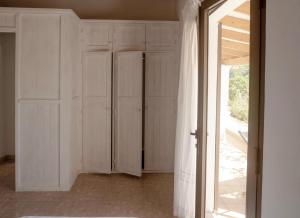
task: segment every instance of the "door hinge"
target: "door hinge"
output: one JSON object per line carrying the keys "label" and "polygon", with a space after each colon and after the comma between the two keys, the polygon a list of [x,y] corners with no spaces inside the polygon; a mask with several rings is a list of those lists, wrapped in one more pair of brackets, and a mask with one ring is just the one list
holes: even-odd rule
{"label": "door hinge", "polygon": [[115,161],[115,159],[113,159],[112,162],[112,171],[116,170],[115,169],[115,164],[116,166]]}
{"label": "door hinge", "polygon": [[196,144],[195,145],[196,149],[198,149],[198,132],[200,131],[196,130],[194,131],[196,132],[191,132],[190,135],[194,136],[196,140]]}

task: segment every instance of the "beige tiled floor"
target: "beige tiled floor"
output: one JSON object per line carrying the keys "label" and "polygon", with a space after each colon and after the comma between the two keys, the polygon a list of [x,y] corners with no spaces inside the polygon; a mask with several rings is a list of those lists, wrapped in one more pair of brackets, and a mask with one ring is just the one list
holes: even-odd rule
{"label": "beige tiled floor", "polygon": [[127,217],[150,218],[172,218],[173,190],[173,174],[144,174],[142,178],[137,178],[120,174],[106,175],[91,175],[83,174],[78,177],[75,184],[70,192],[23,192],[16,193],[14,190],[14,164],[10,163],[0,164],[0,218],[13,218],[25,216],[71,216],[78,217],[82,216],[89,217]]}

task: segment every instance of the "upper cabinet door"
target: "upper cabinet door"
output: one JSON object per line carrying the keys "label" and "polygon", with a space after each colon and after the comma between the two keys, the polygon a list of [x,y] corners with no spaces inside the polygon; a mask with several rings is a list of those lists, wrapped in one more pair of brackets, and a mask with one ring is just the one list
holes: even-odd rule
{"label": "upper cabinet door", "polygon": [[145,24],[139,24],[137,23],[129,24],[125,23],[127,24],[117,24],[115,25],[114,36],[114,50],[117,51],[125,50],[129,50],[133,51],[134,50],[145,50],[145,42],[146,38],[145,33]]}
{"label": "upper cabinet door", "polygon": [[83,30],[84,34],[83,34],[85,46],[90,47],[95,47],[103,49],[112,49],[112,45],[113,25],[109,23],[89,22],[83,22]]}
{"label": "upper cabinet door", "polygon": [[146,46],[147,50],[152,51],[169,50],[173,50],[177,48],[178,34],[178,24],[176,23],[155,23],[151,24],[147,24],[146,27]]}
{"label": "upper cabinet door", "polygon": [[151,97],[177,97],[178,87],[179,75],[177,58],[173,53],[169,52],[150,52],[146,54],[146,96]]}
{"label": "upper cabinet door", "polygon": [[19,97],[23,99],[59,99],[60,95],[60,34],[60,15],[44,14],[22,14],[20,17],[20,22],[18,34],[19,50],[19,64],[18,68],[19,82]]}
{"label": "upper cabinet door", "polygon": [[15,27],[16,25],[16,14],[14,13],[0,13],[0,27]]}
{"label": "upper cabinet door", "polygon": [[142,129],[143,125],[142,120],[142,101],[143,67],[143,56],[142,52],[121,52],[116,55],[116,69],[114,77],[116,86],[115,93],[115,103],[116,111],[114,119],[115,125],[114,137],[116,166],[116,170],[119,172],[125,173],[137,176],[141,176],[142,160]]}
{"label": "upper cabinet door", "polygon": [[83,168],[85,172],[100,173],[111,173],[111,67],[111,52],[89,52],[84,55],[84,129],[83,152]]}

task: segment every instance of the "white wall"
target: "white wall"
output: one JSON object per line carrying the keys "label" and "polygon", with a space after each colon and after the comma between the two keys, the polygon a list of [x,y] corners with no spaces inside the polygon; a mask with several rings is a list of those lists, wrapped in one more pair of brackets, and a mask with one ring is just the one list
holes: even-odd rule
{"label": "white wall", "polygon": [[266,52],[265,111],[264,155],[263,170],[263,186],[262,209],[262,218],[293,218],[300,217],[300,116],[300,30],[299,26],[300,20],[300,0],[294,0],[284,1],[280,0],[267,0],[267,31]]}
{"label": "white wall", "polygon": [[177,7],[176,10],[177,16],[179,19],[181,15],[181,11],[184,7],[184,5],[187,0],[177,0]]}

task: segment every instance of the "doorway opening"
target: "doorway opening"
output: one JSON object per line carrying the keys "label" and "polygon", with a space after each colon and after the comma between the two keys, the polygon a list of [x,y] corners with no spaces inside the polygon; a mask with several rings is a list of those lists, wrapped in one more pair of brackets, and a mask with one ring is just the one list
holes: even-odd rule
{"label": "doorway opening", "polygon": [[248,124],[249,102],[249,80],[250,70],[249,65],[250,43],[250,0],[229,0],[211,10],[208,19],[208,49],[207,102],[207,125],[206,182],[206,217],[229,218],[246,218],[247,179]]}
{"label": "doorway opening", "polygon": [[14,174],[15,170],[15,166],[14,162],[15,158],[15,33],[0,33],[0,103],[1,101],[0,108],[0,183],[8,186],[11,190],[15,190],[15,176],[8,176],[5,174],[10,173]]}

